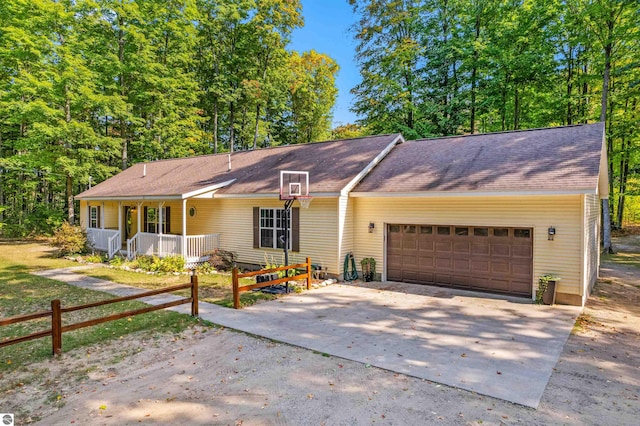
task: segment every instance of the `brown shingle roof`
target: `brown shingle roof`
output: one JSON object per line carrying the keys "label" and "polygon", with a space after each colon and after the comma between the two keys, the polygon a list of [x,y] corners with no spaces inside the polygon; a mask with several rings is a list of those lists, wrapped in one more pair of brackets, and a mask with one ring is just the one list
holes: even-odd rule
{"label": "brown shingle roof", "polygon": [[[217,194],[277,194],[279,190],[279,170],[305,170],[310,172],[310,193],[336,193],[341,190],[364,169],[379,154],[390,144],[401,136],[396,134],[308,144],[269,148],[252,151],[242,151],[231,154],[231,171],[228,171],[228,154],[221,154],[159,161],[137,164],[113,177],[78,195],[77,198],[162,197],[176,197],[229,181],[236,180],[230,185],[218,190]],[[143,169],[146,163],[146,176],[143,177]]]}
{"label": "brown shingle roof", "polygon": [[460,192],[479,191],[572,191],[593,190],[597,188],[604,128],[602,123],[542,129],[408,141],[394,148],[384,160],[356,186],[353,192],[394,193],[406,193],[430,191]]}

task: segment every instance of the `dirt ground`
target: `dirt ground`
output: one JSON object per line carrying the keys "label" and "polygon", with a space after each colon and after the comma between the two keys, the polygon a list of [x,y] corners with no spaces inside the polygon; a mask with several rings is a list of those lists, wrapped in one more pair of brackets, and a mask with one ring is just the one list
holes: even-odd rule
{"label": "dirt ground", "polygon": [[[15,412],[17,425],[41,420],[41,424],[136,424],[141,423],[241,425],[320,425],[513,424],[556,424],[637,425],[640,414],[640,263],[604,261],[602,267],[601,278],[565,347],[537,410],[420,379],[225,329],[195,329],[177,336],[162,335],[142,343],[132,336],[109,345],[79,350],[33,366],[27,371],[11,377],[0,377],[0,412]],[[630,256],[640,254],[640,236],[629,235],[614,240],[616,249]]]}

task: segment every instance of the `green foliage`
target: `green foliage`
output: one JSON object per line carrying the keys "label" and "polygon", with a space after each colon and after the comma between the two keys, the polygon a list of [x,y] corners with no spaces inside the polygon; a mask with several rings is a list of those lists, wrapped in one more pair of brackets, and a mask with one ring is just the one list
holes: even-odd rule
{"label": "green foliage", "polygon": [[158,271],[168,273],[175,272],[183,272],[185,268],[185,259],[181,256],[169,256],[162,258]]}
{"label": "green foliage", "polygon": [[89,248],[86,232],[80,227],[71,225],[67,222],[64,222],[55,232],[50,240],[50,244],[57,249],[57,253],[59,257],[70,255],[86,253]]}
{"label": "green foliage", "polygon": [[556,282],[560,281],[561,277],[551,274],[540,275],[538,282],[538,287],[536,292],[535,303],[539,304],[543,304],[543,298],[544,294],[548,287],[550,281]]}
{"label": "green foliage", "polygon": [[376,271],[376,262],[374,258],[368,257],[370,258],[363,258],[361,261],[362,273],[364,281],[373,281],[375,277]]}

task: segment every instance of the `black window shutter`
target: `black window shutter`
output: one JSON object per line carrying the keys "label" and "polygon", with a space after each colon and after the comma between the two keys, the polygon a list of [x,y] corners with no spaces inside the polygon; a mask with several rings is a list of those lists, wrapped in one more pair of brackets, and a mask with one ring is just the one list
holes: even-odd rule
{"label": "black window shutter", "polygon": [[168,234],[170,233],[170,207],[166,207],[165,209],[166,209],[165,215],[166,215],[165,219],[166,225],[165,230],[164,232]]}
{"label": "black window shutter", "polygon": [[147,221],[148,207],[145,206],[143,210],[143,218],[144,216],[143,225],[143,231],[141,232],[148,232],[148,223]]}
{"label": "black window shutter", "polygon": [[92,227],[91,216],[91,206],[89,205],[87,206],[88,214],[87,228],[91,228]]}
{"label": "black window shutter", "polygon": [[292,229],[291,230],[292,242],[291,247],[293,252],[300,252],[300,234],[299,230],[300,226],[300,216],[299,218],[300,208],[298,207],[293,207],[291,210],[291,225]]}
{"label": "black window shutter", "polygon": [[260,248],[260,208],[258,207],[253,207],[253,248]]}
{"label": "black window shutter", "polygon": [[101,223],[102,225],[101,218],[101,208],[99,205],[97,208],[96,206],[97,214],[97,222],[96,227],[98,228],[102,228]]}

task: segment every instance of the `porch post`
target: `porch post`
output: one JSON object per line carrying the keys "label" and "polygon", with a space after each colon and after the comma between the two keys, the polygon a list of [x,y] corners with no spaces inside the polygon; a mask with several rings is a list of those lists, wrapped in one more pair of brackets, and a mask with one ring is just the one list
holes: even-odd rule
{"label": "porch post", "polygon": [[158,235],[158,255],[160,256],[164,256],[163,246],[162,242],[163,242],[162,238],[163,230],[163,215],[162,213],[164,202],[158,202],[158,227],[157,231]]}
{"label": "porch post", "polygon": [[142,202],[138,202],[137,205],[137,231],[138,233],[142,232],[141,225],[141,218]]}
{"label": "porch post", "polygon": [[187,234],[187,211],[186,209],[187,199],[183,199],[182,208],[182,254],[185,260],[186,263],[187,259],[187,238],[186,240]]}
{"label": "porch post", "polygon": [[[120,234],[120,241],[122,241],[122,203],[120,200],[118,203],[118,231]],[[122,247],[119,247],[119,251],[121,248]]]}
{"label": "porch post", "polygon": [[101,204],[100,219],[100,225],[101,229],[104,229],[105,217],[105,210],[104,206],[105,206],[104,200]]}

